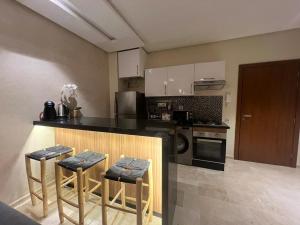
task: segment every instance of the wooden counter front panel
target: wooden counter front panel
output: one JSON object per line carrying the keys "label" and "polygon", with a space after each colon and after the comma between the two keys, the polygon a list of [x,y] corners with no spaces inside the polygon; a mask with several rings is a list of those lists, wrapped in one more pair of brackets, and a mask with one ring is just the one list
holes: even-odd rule
{"label": "wooden counter front panel", "polygon": [[[129,135],[110,133],[77,130],[61,128],[56,128],[56,144],[67,145],[65,146],[75,147],[77,153],[87,149],[98,152],[110,154],[109,167],[118,160],[123,153],[126,156],[144,159],[152,159],[153,163],[154,197],[154,211],[158,213],[162,213],[162,139],[160,138]],[[100,172],[104,170],[104,163],[102,163],[90,172],[90,176],[96,180],[100,180]],[[116,194],[116,191],[119,190],[120,186],[117,182],[110,182],[110,195]],[[134,197],[134,188],[127,184],[126,195]],[[145,192],[146,197],[147,192]]]}

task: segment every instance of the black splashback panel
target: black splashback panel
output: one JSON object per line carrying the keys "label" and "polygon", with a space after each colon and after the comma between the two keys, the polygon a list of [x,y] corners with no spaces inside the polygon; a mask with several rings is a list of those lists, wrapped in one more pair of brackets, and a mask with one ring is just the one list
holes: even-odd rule
{"label": "black splashback panel", "polygon": [[[205,121],[209,121],[222,122],[223,96],[184,96],[180,97],[150,97],[146,98],[147,103],[147,107],[148,113],[157,114],[165,112],[171,113],[175,110],[183,110],[192,111],[194,119],[202,120]],[[170,108],[158,107],[158,103],[166,103],[171,106],[168,107]]]}

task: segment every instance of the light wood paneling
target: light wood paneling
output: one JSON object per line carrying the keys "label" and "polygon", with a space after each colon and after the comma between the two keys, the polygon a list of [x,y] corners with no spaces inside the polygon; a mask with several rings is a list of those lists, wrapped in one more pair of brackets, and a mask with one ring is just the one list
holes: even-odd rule
{"label": "light wood paneling", "polygon": [[[109,160],[109,167],[118,160],[119,160],[121,155],[143,159],[151,159],[153,163],[154,205],[154,211],[161,214],[162,206],[162,140],[161,138],[130,135],[110,133],[87,131],[60,128],[56,128],[56,144],[67,145],[65,146],[75,147],[77,153],[87,149],[102,153],[106,153],[110,155]],[[104,169],[104,163],[95,168],[90,173],[91,178],[95,179],[100,181],[100,174]],[[115,195],[121,186],[116,182],[110,182],[110,194]],[[132,185],[127,185],[126,190],[126,195],[133,197],[136,195]],[[97,191],[101,192],[100,189]]]}

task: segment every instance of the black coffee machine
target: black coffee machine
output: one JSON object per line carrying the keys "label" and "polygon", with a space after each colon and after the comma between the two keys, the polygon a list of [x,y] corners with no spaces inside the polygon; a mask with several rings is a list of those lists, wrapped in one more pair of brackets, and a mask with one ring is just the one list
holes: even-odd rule
{"label": "black coffee machine", "polygon": [[55,103],[51,101],[48,101],[44,103],[44,111],[40,114],[40,118],[41,120],[46,121],[55,120],[57,118],[57,114],[55,108]]}

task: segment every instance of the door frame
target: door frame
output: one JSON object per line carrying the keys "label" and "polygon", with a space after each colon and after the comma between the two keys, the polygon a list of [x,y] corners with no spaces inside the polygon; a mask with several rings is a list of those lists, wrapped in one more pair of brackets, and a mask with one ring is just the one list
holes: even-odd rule
{"label": "door frame", "polygon": [[240,137],[241,115],[242,101],[243,79],[242,74],[243,69],[251,67],[254,67],[258,65],[265,65],[284,64],[290,62],[298,62],[299,71],[298,74],[298,87],[296,108],[295,123],[293,134],[293,145],[292,156],[290,162],[290,167],[296,167],[297,165],[298,146],[299,142],[300,122],[300,59],[295,59],[291,60],[276,61],[257,63],[249,64],[245,64],[239,65],[238,84],[237,108],[236,113],[236,125],[235,136],[234,155],[234,159],[238,160],[239,158],[239,151]]}

